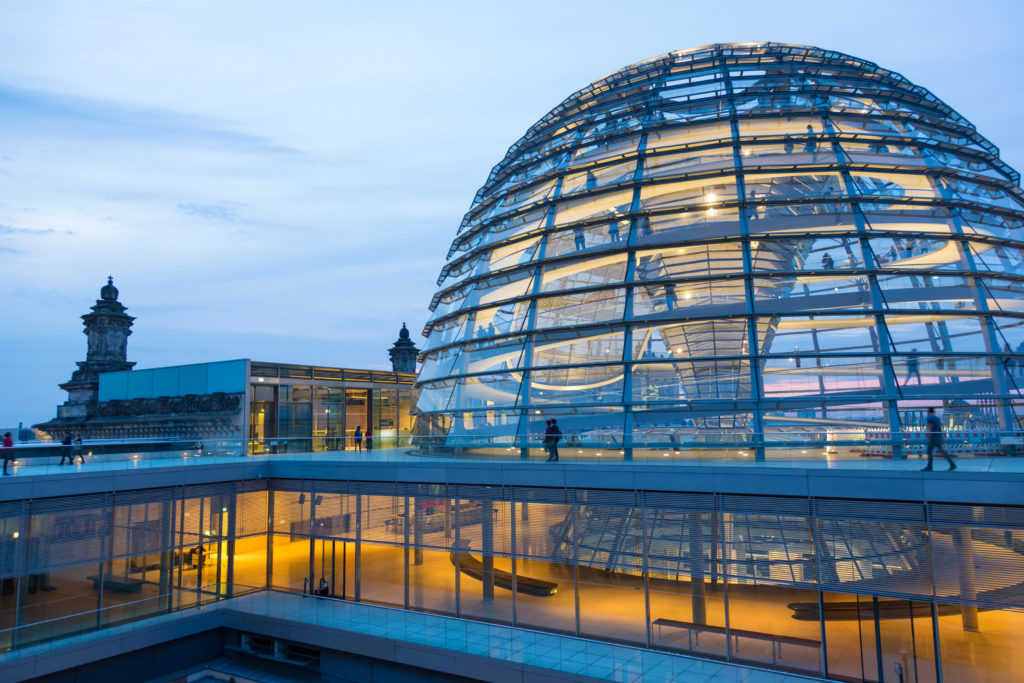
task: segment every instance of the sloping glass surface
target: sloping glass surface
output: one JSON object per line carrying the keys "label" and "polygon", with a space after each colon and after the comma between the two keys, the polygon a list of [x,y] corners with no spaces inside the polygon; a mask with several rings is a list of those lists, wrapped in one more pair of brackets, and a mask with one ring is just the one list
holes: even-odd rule
{"label": "sloping glass surface", "polygon": [[580,443],[619,443],[625,448],[682,439],[713,443],[720,430],[731,430],[730,441],[799,440],[805,432],[840,434],[920,430],[923,409],[978,405],[973,424],[990,430],[1020,430],[1018,381],[1024,362],[1024,203],[1017,173],[1000,160],[997,148],[938,98],[899,75],[853,57],[809,47],[749,42],[670,53],[630,66],[575,93],[537,121],[494,168],[463,221],[433,299],[418,408],[424,434],[449,428],[527,440],[539,438],[553,417]]}

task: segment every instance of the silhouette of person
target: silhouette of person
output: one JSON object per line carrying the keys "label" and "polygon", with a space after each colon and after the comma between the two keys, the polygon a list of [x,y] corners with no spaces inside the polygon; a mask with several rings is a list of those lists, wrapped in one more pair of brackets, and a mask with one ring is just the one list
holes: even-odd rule
{"label": "silhouette of person", "polygon": [[59,465],[64,465],[66,459],[68,464],[73,464],[74,460],[72,444],[73,444],[73,438],[71,433],[66,433],[62,440],[61,457]]}
{"label": "silhouette of person", "polygon": [[8,463],[14,460],[14,446],[11,432],[6,432],[3,436],[2,445],[0,448],[0,454],[2,454],[3,460],[3,475],[14,474],[7,471]]}
{"label": "silhouette of person", "polygon": [[665,290],[665,304],[667,309],[674,310],[677,305],[677,296],[674,284],[667,284]]}
{"label": "silhouette of person", "polygon": [[929,407],[926,422],[926,432],[927,436],[926,449],[928,460],[927,464],[921,471],[932,471],[933,467],[933,454],[936,449],[943,455],[949,464],[949,471],[955,470],[956,466],[953,460],[944,448],[942,424],[941,419],[937,416],[933,407]]}
{"label": "silhouette of person", "polygon": [[804,151],[808,153],[815,153],[817,149],[817,144],[815,140],[815,132],[812,125],[808,124],[807,129],[807,134],[809,138],[804,147]]}
{"label": "silhouette of person", "polygon": [[[905,385],[909,384],[911,377],[916,377],[918,384],[922,383],[919,367],[919,362],[916,356],[910,356],[907,360],[907,372],[904,384]],[[914,348],[910,351],[915,354],[918,350]]]}
{"label": "silhouette of person", "polygon": [[576,251],[581,251],[586,248],[585,237],[582,229],[576,228],[574,231],[574,243]]}
{"label": "silhouette of person", "polygon": [[561,439],[562,433],[557,424],[557,420],[551,419],[546,434],[550,439],[549,456],[548,461],[552,461],[556,462],[559,460],[558,443]]}
{"label": "silhouette of person", "polygon": [[83,441],[80,434],[76,433],[74,436],[72,453],[71,464],[73,464],[75,456],[79,458],[81,463],[84,464],[83,445]]}

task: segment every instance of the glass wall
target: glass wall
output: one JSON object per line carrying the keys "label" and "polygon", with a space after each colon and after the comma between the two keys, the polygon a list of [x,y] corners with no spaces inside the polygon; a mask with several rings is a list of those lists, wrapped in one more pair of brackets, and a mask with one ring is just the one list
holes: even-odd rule
{"label": "glass wall", "polygon": [[267,586],[267,530],[268,496],[266,482],[241,482],[224,484],[118,492],[0,504],[0,527],[3,538],[0,550],[0,647],[13,648],[257,590]]}
{"label": "glass wall", "polygon": [[1013,507],[894,503],[736,495],[341,481],[265,480],[6,503],[0,506],[0,644],[12,648],[266,588],[527,627],[849,681],[1005,683],[1018,680],[1024,624],[1023,515]]}
{"label": "glass wall", "polygon": [[252,363],[249,414],[249,453],[275,453],[376,448],[392,448],[408,444],[407,438],[411,433],[412,385],[415,375],[389,372]]}
{"label": "glass wall", "polygon": [[[1015,509],[944,505],[878,504],[866,515],[862,501],[816,501],[794,498],[532,488],[317,482],[272,482],[277,532],[273,585],[296,592],[316,583],[346,581],[345,596],[364,602],[547,630],[844,680],[937,682],[940,668],[948,681],[1016,681],[1010,665],[1018,651],[1015,637],[1024,626],[1024,603],[1017,594],[1024,568],[1016,559],[1024,541],[1024,523]],[[974,567],[970,583],[958,573]]]}

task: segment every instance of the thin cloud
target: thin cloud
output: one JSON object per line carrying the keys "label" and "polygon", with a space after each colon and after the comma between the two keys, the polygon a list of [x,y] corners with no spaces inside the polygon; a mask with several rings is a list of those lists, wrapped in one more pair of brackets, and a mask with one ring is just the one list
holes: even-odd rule
{"label": "thin cloud", "polygon": [[103,99],[21,88],[0,82],[0,120],[8,127],[18,128],[22,124],[36,135],[41,134],[99,139],[134,140],[157,140],[164,144],[198,144],[222,146],[240,151],[288,155],[301,154],[298,150],[277,144],[268,138],[232,130],[232,123],[190,114]]}
{"label": "thin cloud", "polygon": [[191,216],[237,224],[245,222],[242,218],[235,210],[232,205],[226,204],[209,204],[179,203],[178,208],[184,215]]}
{"label": "thin cloud", "polygon": [[[42,229],[20,228],[0,224],[0,235],[42,235],[55,234],[58,232],[53,229]],[[72,231],[61,231],[66,234],[73,234]]]}

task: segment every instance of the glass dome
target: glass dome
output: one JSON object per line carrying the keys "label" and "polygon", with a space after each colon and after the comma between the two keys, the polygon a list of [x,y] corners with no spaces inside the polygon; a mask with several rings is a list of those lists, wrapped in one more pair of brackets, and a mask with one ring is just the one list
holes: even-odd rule
{"label": "glass dome", "polygon": [[1024,383],[1023,199],[1017,173],[1000,160],[997,148],[932,93],[870,62],[811,47],[761,43],[716,45],[668,54],[624,68],[572,95],[533,125],[494,168],[463,220],[438,280],[419,379],[417,433],[440,443],[521,445],[543,433],[548,419],[557,418],[568,444],[658,455],[687,446],[751,445],[748,455],[763,456],[765,445],[791,448],[905,435],[920,429],[927,406],[944,407],[946,427],[991,433],[1019,428],[1020,384]]}

